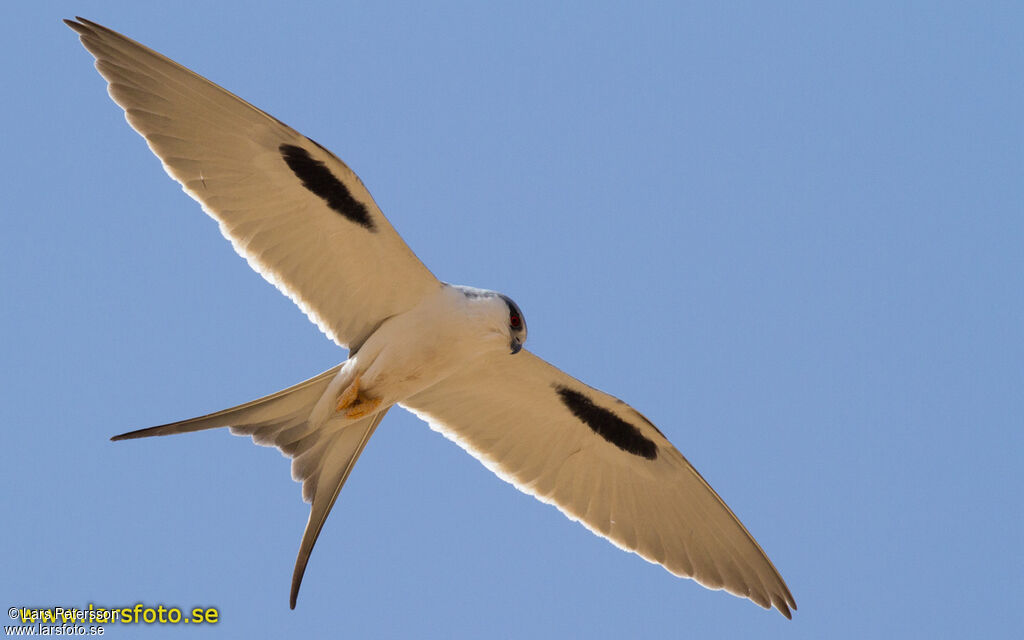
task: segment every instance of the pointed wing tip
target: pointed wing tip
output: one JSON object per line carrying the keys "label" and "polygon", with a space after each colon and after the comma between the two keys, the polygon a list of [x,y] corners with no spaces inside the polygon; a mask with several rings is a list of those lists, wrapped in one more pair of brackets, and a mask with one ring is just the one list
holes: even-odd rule
{"label": "pointed wing tip", "polygon": [[89,32],[89,27],[95,24],[77,15],[74,19],[62,19],[63,23],[70,28],[81,35],[84,35]]}
{"label": "pointed wing tip", "polygon": [[129,40],[120,34],[100,24],[77,15],[74,19],[62,19],[63,23],[77,33],[83,40],[87,37],[99,38],[99,37],[112,35],[124,40]]}
{"label": "pointed wing tip", "polygon": [[73,20],[67,19],[63,19],[62,22],[68,27],[81,37],[83,37],[88,34],[88,29],[81,23]]}
{"label": "pointed wing tip", "polygon": [[[797,611],[797,606],[794,599],[790,595],[789,599],[787,613],[790,608],[793,612]],[[791,614],[787,615],[787,619],[792,619],[792,615]]]}
{"label": "pointed wing tip", "polygon": [[[787,592],[781,599],[773,599],[772,604],[787,620],[792,620],[792,612],[797,610],[797,606],[793,597]],[[771,609],[771,605],[765,608]]]}

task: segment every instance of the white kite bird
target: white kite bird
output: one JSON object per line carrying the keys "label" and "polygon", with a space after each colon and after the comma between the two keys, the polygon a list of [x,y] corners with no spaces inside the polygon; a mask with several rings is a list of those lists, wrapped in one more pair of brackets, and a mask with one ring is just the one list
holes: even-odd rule
{"label": "white kite bird", "polygon": [[787,586],[762,549],[719,496],[655,426],[627,404],[560,371],[522,347],[528,333],[524,316],[511,298],[495,292],[444,283],[435,278],[400,238],[356,175],[330,151],[220,87],[163,56],[99,24],[80,18],[65,23],[78,33],[130,125],[143,136],[168,173],[219,223],[221,231],[251,266],[293,300],[334,342],[350,350],[344,363],[283,391],[209,415],[114,436],[118,440],[230,427],[233,434],[250,435],[257,444],[277,447],[292,460],[292,473],[311,509],[293,574],[290,603],[293,609],[308,558],[333,504],[362,450],[387,411],[396,403],[418,415],[504,479],[623,548],[712,589],[723,589],[790,617],[796,604]]}

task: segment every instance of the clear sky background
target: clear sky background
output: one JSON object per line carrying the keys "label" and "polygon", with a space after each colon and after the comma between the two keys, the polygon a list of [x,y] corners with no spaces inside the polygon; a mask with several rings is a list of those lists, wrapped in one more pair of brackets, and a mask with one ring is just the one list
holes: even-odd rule
{"label": "clear sky background", "polygon": [[[4,9],[0,253],[0,422],[4,431],[0,601],[8,606],[156,605],[220,607],[219,628],[107,629],[110,637],[183,637],[651,637],[721,638],[1018,637],[1024,621],[1022,473],[1024,397],[1024,21],[1019,3],[628,3],[400,3],[79,2],[13,3]],[[220,432],[111,444],[110,435],[214,411],[270,393],[331,367],[345,357],[287,299],[253,273],[129,128],[74,34],[58,20],[78,14],[108,25],[196,70],[329,147],[356,170],[411,248],[443,280],[504,291],[525,310],[531,349],[581,379],[629,401],[655,422],[730,504],[775,562],[800,605],[793,622],[724,593],[709,591],[627,554],[505,483],[409,413],[392,410],[358,464],[316,546],[295,612],[286,603],[293,563],[308,511],[280,453]]]}

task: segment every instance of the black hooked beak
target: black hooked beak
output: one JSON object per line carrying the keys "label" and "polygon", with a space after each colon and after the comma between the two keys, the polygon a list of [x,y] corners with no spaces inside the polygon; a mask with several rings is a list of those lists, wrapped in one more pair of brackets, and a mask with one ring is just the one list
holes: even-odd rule
{"label": "black hooked beak", "polygon": [[515,354],[519,352],[522,348],[522,344],[521,340],[517,337],[513,337],[510,346],[511,350],[511,354]]}

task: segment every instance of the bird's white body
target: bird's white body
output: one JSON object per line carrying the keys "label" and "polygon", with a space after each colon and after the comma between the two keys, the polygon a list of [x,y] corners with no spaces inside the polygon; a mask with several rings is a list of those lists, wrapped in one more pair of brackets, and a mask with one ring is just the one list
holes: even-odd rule
{"label": "bird's white body", "polygon": [[384,321],[348,360],[344,362],[312,412],[310,419],[314,424],[324,425],[332,419],[340,425],[348,421],[335,411],[335,402],[355,378],[359,377],[361,390],[367,395],[380,400],[379,410],[384,410],[409,398],[473,364],[487,353],[509,353],[508,309],[503,299],[493,293],[464,287],[442,285],[432,294],[426,296],[412,309]]}
{"label": "bird's white body", "polygon": [[466,296],[458,287],[444,286],[408,312],[385,321],[360,348],[352,359],[356,371],[360,372],[368,393],[382,397],[384,404],[397,403],[429,387],[486,354],[494,352],[508,353],[510,336],[508,331],[507,308],[499,297]]}
{"label": "bird's white body", "polygon": [[103,26],[80,18],[66,23],[78,33],[109,85],[108,91],[170,175],[220,223],[221,231],[258,272],[296,302],[328,336],[351,352],[347,361],[300,384],[251,402],[204,416],[115,436],[119,440],[225,427],[260,444],[277,447],[292,460],[292,472],[311,508],[293,575],[290,605],[294,607],[307,560],[341,489],[364,447],[389,409],[396,404],[409,409],[505,479],[619,546],[713,589],[724,589],[789,616],[796,602],[763,550],[712,488],[650,421],[621,400],[588,386],[521,347],[526,338],[526,321],[512,299],[494,292],[445,284],[436,279],[401,239],[356,175],[327,149],[188,69]]}

